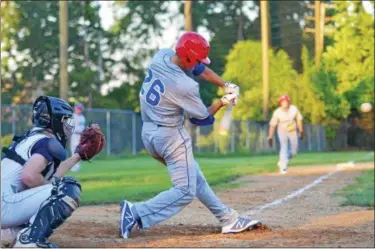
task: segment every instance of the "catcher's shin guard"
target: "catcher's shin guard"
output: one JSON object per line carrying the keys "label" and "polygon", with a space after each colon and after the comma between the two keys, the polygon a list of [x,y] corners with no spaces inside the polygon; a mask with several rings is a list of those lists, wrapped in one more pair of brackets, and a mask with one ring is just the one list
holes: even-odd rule
{"label": "catcher's shin guard", "polygon": [[56,182],[52,191],[52,195],[47,200],[43,202],[39,210],[30,220],[28,227],[20,231],[17,237],[17,241],[15,247],[39,247],[43,248],[54,247],[58,247],[47,240],[52,234],[55,229],[64,223],[67,218],[70,217],[74,210],[79,206],[81,190],[80,184],[74,179],[70,177],[65,177]]}

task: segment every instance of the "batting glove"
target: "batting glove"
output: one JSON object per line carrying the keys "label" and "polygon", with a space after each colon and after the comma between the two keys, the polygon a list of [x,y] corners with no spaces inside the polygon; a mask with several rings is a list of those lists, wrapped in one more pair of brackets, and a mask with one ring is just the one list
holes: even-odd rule
{"label": "batting glove", "polygon": [[226,94],[230,93],[234,93],[238,95],[239,95],[239,87],[235,84],[228,82],[227,81],[224,85],[224,89]]}
{"label": "batting glove", "polygon": [[231,93],[224,95],[221,99],[221,100],[223,104],[224,105],[228,105],[228,104],[237,102],[237,98],[238,98],[236,94],[232,93]]}

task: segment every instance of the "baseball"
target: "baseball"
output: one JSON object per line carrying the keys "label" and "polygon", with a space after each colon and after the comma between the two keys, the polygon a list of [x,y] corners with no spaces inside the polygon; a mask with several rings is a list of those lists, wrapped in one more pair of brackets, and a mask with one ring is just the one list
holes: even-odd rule
{"label": "baseball", "polygon": [[369,103],[362,103],[360,108],[361,112],[366,113],[371,111],[372,109],[372,105]]}

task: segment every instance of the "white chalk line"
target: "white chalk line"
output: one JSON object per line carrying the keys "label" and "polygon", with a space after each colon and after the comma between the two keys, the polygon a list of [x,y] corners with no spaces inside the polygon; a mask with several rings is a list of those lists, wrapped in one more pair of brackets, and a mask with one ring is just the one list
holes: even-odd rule
{"label": "white chalk line", "polygon": [[311,183],[295,191],[288,195],[283,198],[278,199],[259,207],[254,210],[250,211],[250,215],[253,215],[262,211],[270,207],[281,204],[290,200],[300,195],[307,190],[322,182],[322,181],[336,173],[341,170],[341,168],[337,168],[337,169],[322,176],[315,180]]}
{"label": "white chalk line", "polygon": [[[315,180],[311,183],[295,191],[288,195],[283,198],[278,199],[257,208],[251,211],[250,210],[250,215],[252,215],[262,211],[270,207],[281,204],[290,200],[300,195],[305,191],[311,188],[320,183],[324,180],[331,176],[339,171],[343,170],[346,167],[354,167],[354,165],[356,161],[353,160],[346,163],[337,164],[335,170],[328,173],[322,176]],[[361,159],[367,159],[375,154],[373,153],[375,152],[371,152],[360,158]]]}

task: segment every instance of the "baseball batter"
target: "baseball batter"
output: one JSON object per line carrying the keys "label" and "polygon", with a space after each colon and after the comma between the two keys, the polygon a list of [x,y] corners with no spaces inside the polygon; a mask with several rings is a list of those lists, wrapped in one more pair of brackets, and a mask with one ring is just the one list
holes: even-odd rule
{"label": "baseball batter", "polygon": [[[193,155],[191,138],[184,126],[184,112],[188,114],[191,123],[198,125],[210,125],[215,121],[214,115],[223,106],[236,102],[238,95],[238,87],[230,83],[226,83],[216,74],[204,65],[210,63],[208,56],[210,48],[208,42],[199,34],[192,32],[187,32],[181,36],[176,46],[176,52],[171,49],[160,50],[153,58],[149,67],[140,92],[141,113],[143,122],[142,137],[145,147],[150,155],[167,166],[170,178],[173,185],[170,189],[159,194],[150,200],[133,204],[125,200],[121,202],[121,208],[120,227],[123,238],[129,238],[131,231],[136,223],[140,229],[146,229],[171,217],[179,212],[197,197],[212,213],[218,220],[222,228],[222,233],[238,233],[252,228],[258,225],[259,221],[253,220],[248,217],[240,217],[236,211],[224,205],[211,189]],[[226,95],[208,108],[202,102],[199,92],[199,84],[190,77],[199,76],[226,89]]]}
{"label": "baseball batter", "polygon": [[[75,128],[70,140],[70,144],[71,154],[73,155],[77,146],[78,146],[82,132],[84,131],[86,124],[86,120],[84,114],[83,116],[84,105],[81,103],[76,103],[74,107],[74,116],[73,114],[74,126]],[[78,162],[77,164],[72,167],[71,171],[74,172],[78,172],[80,169],[80,163]]]}
{"label": "baseball batter", "polygon": [[15,247],[56,247],[56,245],[47,241],[55,229],[59,227],[74,211],[80,204],[81,185],[73,178],[64,176],[74,165],[82,159],[86,159],[82,155],[88,153],[79,149],[70,158],[66,158],[66,141],[74,131],[73,120],[73,109],[68,103],[61,99],[47,96],[40,96],[33,104],[32,120],[35,127],[30,130],[22,136],[15,136],[12,145],[8,148],[3,148],[3,156],[1,160],[1,223],[2,235],[15,236],[10,238],[1,238],[12,241],[16,237]]}
{"label": "baseball batter", "polygon": [[303,118],[300,112],[296,106],[292,105],[289,96],[285,95],[281,95],[279,101],[280,107],[275,110],[272,117],[270,123],[268,140],[272,142],[272,141],[276,127],[277,127],[277,132],[280,144],[280,148],[279,161],[278,165],[280,169],[280,174],[286,174],[289,160],[293,158],[297,154],[298,146],[298,136],[301,140],[303,137],[303,126],[302,122]]}

